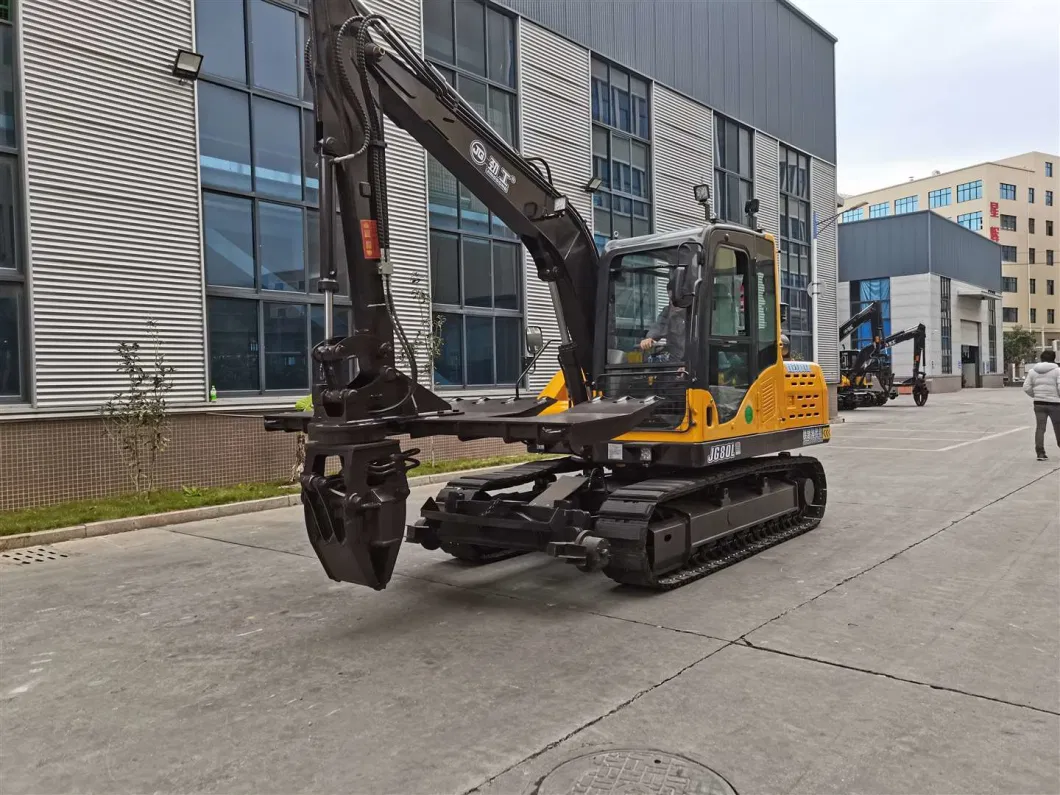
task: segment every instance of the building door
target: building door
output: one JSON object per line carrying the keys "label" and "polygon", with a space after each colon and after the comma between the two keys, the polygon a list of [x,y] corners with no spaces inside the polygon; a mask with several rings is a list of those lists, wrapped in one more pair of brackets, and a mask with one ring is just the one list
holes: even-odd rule
{"label": "building door", "polygon": [[980,339],[980,323],[972,321],[961,320],[961,372],[963,388],[978,388],[982,386],[982,375]]}

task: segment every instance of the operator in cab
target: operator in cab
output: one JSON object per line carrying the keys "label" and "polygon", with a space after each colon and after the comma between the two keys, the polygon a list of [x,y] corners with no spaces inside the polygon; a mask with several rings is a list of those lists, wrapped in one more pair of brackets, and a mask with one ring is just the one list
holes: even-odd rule
{"label": "operator in cab", "polygon": [[656,321],[648,330],[645,338],[640,343],[639,347],[644,351],[649,351],[662,339],[666,339],[666,350],[671,360],[684,362],[685,344],[686,309],[667,303],[663,308]]}

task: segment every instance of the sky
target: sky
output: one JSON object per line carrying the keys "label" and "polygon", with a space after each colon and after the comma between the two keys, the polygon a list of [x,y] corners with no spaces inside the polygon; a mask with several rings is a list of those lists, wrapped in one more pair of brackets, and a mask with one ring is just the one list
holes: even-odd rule
{"label": "sky", "polygon": [[839,193],[850,195],[930,175],[933,170],[944,171],[1035,150],[1060,154],[1060,3],[1055,0],[792,0],[800,8],[838,39],[836,47],[837,157]]}

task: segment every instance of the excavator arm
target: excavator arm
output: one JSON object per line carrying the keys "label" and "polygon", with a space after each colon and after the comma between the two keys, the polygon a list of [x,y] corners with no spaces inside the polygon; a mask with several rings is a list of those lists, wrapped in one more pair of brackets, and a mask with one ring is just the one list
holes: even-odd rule
{"label": "excavator arm", "polygon": [[888,349],[904,341],[912,340],[914,344],[913,373],[911,379],[903,383],[907,385],[923,383],[926,377],[926,370],[923,363],[924,354],[926,346],[926,328],[923,323],[895,333],[885,338],[879,343],[878,350],[880,351]]}
{"label": "excavator arm", "polygon": [[857,313],[849,318],[839,329],[838,338],[840,342],[848,336],[866,320],[871,321],[872,341],[877,341],[883,339],[883,321],[881,305],[878,301],[873,301]]}
{"label": "excavator arm", "polygon": [[[422,59],[385,18],[374,14],[359,0],[312,0],[310,5],[311,45],[307,59],[313,82],[322,173],[334,178],[341,214],[338,219],[322,205],[321,241],[332,241],[327,223],[340,222],[348,254],[355,318],[370,318],[364,325],[385,341],[387,325],[396,326],[399,344],[405,344],[387,292],[392,274],[386,171],[385,116],[406,131],[520,237],[536,264],[538,277],[549,284],[560,330],[559,360],[573,403],[586,402],[593,373],[592,327],[596,316],[598,261],[595,243],[586,223],[551,182],[547,162],[525,158],[490,127],[432,66]],[[330,193],[323,191],[322,202],[331,201]],[[333,255],[325,261],[334,267]]]}
{"label": "excavator arm", "polygon": [[[320,168],[320,211],[321,289],[325,294],[326,339],[313,349],[312,417],[291,413],[266,417],[266,429],[304,432],[307,437],[301,488],[309,539],[330,578],[383,589],[390,579],[404,534],[408,471],[418,465],[416,449],[402,451],[394,435],[417,437],[449,435],[463,439],[493,438],[536,445],[564,443],[572,451],[590,451],[592,446],[628,432],[655,410],[656,398],[640,400],[590,398],[594,362],[592,328],[597,315],[598,254],[586,223],[551,182],[547,162],[524,157],[505,142],[401,36],[384,17],[373,14],[361,0],[309,0],[311,36],[304,55],[314,91],[315,134]],[[388,206],[386,118],[407,132],[518,235],[533,257],[538,277],[549,284],[561,334],[558,357],[571,404],[566,411],[541,414],[554,399],[444,400],[419,382],[416,356],[401,325],[393,297],[392,231]],[[352,333],[346,338],[333,337],[333,308],[339,267],[348,270],[353,319]],[[341,233],[347,261],[337,261],[336,241]],[[411,374],[397,368],[399,349]]]}

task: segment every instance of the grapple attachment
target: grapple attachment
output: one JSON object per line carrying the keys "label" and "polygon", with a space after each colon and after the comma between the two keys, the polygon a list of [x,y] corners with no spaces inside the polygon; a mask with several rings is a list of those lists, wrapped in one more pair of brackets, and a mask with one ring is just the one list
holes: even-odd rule
{"label": "grapple attachment", "polygon": [[[382,590],[391,578],[406,528],[407,472],[419,465],[417,448],[402,452],[396,439],[365,439],[365,427],[310,422],[303,416],[290,414],[270,417],[270,427],[276,430],[309,430],[305,466],[301,477],[302,499],[309,538],[329,578]],[[598,398],[565,411],[536,417],[554,401],[533,399],[466,402],[456,410],[402,419],[400,429],[413,437],[443,434],[457,435],[460,439],[501,438],[507,442],[562,443],[575,450],[597,444],[633,429],[655,408],[656,398],[607,400]]]}

